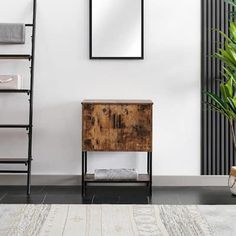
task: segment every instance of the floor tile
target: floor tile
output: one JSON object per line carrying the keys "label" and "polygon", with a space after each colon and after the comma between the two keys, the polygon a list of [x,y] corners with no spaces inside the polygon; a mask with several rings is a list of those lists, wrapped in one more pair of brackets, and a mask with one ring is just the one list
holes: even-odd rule
{"label": "floor tile", "polygon": [[81,187],[79,186],[45,186],[43,190],[43,192],[50,194],[58,194],[62,193],[67,194],[80,194],[81,192]]}
{"label": "floor tile", "polygon": [[227,187],[153,187],[153,191],[152,198],[149,197],[146,187],[120,186],[91,186],[87,188],[86,196],[82,198],[81,191],[81,187],[77,186],[32,186],[31,191],[31,196],[27,198],[25,186],[0,186],[0,204],[4,203],[15,204],[24,204],[29,203],[38,204],[42,203],[49,204],[150,204],[209,204],[207,205],[216,204],[236,204],[236,197],[232,195]]}
{"label": "floor tile", "polygon": [[1,199],[0,204],[41,204],[43,203],[44,195],[42,194],[35,194],[28,197],[25,193],[24,195],[18,194],[17,196],[13,194],[13,195],[8,193]]}
{"label": "floor tile", "polygon": [[62,192],[63,193],[55,194],[46,194],[46,195],[43,202],[45,204],[82,204],[83,202],[81,194],[70,194],[66,193],[66,194]]}
{"label": "floor tile", "polygon": [[91,194],[92,192],[95,196],[93,202],[93,204],[146,204],[148,203],[147,194],[146,188],[140,187],[122,187],[118,186],[120,187],[90,187],[87,192]]}
{"label": "floor tile", "polygon": [[92,204],[119,204],[120,197],[118,196],[106,196],[100,197],[102,196],[96,196],[95,194],[94,200],[93,198]]}
{"label": "floor tile", "polygon": [[158,188],[153,188],[152,196],[151,201],[152,204],[171,204],[169,205],[181,204],[180,195],[179,191],[174,188],[173,189],[168,187],[160,187]]}
{"label": "floor tile", "polygon": [[[0,194],[1,192],[1,191],[16,195],[23,195],[27,193],[27,189],[26,186],[0,186]],[[31,189],[31,194],[39,194],[43,193],[43,189],[46,187],[42,186],[32,186]]]}

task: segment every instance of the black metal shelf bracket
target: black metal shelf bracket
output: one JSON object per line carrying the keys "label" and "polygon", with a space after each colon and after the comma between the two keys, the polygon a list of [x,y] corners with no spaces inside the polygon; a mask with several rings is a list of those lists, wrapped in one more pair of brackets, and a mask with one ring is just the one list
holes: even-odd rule
{"label": "black metal shelf bracket", "polygon": [[0,170],[0,173],[23,173],[27,174],[27,195],[30,195],[31,181],[31,171],[32,151],[32,147],[33,115],[33,99],[34,79],[34,75],[35,53],[35,48],[36,26],[36,18],[37,4],[37,0],[33,0],[33,18],[32,23],[28,24],[25,24],[26,27],[32,27],[31,46],[31,54],[0,54],[0,60],[29,60],[30,62],[30,88],[28,89],[12,90],[0,90],[0,93],[26,93],[29,97],[29,124],[0,124],[0,128],[25,128],[28,132],[28,154],[26,159],[20,160],[15,160],[17,159],[11,160],[12,159],[6,160],[0,159],[0,164],[24,164],[27,166],[27,170]]}

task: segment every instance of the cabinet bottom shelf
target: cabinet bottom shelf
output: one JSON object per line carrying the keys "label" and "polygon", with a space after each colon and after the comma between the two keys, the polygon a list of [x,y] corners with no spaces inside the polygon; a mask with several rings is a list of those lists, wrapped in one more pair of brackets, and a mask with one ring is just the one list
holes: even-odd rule
{"label": "cabinet bottom shelf", "polygon": [[122,180],[118,179],[109,180],[105,179],[104,180],[98,179],[100,180],[95,179],[95,178],[94,174],[87,174],[84,176],[84,180],[85,182],[96,183],[146,183],[150,182],[150,176],[147,174],[139,174],[137,180],[124,180],[126,179]]}

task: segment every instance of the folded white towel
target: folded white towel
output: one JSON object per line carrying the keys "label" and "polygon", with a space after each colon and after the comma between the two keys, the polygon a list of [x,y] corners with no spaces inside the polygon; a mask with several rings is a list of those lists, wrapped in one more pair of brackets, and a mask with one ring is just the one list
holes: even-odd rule
{"label": "folded white towel", "polygon": [[12,23],[0,23],[0,44],[24,44],[25,42],[25,26],[24,24]]}
{"label": "folded white towel", "polygon": [[21,89],[22,87],[22,79],[20,75],[0,75],[0,89]]}
{"label": "folded white towel", "polygon": [[96,169],[95,172],[95,179],[98,180],[137,180],[138,176],[138,174],[136,170],[132,169]]}

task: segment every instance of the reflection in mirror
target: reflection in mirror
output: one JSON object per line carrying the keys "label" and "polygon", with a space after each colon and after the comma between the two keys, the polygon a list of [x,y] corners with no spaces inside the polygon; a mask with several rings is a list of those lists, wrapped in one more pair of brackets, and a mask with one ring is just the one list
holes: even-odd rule
{"label": "reflection in mirror", "polygon": [[90,59],[143,59],[143,0],[90,0]]}

